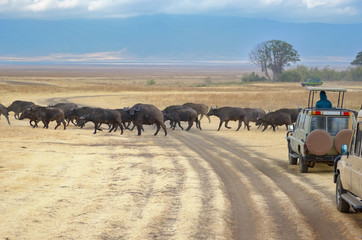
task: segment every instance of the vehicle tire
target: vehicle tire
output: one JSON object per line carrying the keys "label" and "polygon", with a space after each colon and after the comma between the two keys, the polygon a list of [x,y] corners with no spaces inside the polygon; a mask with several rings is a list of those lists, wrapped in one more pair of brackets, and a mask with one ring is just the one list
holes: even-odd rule
{"label": "vehicle tire", "polygon": [[330,135],[327,131],[320,129],[316,129],[309,133],[309,134],[306,140],[306,144],[309,152],[315,155],[320,156],[327,154],[329,152],[333,145],[332,137]]}
{"label": "vehicle tire", "polygon": [[347,149],[349,149],[350,141],[353,131],[349,129],[344,129],[340,131],[339,131],[335,137],[334,142],[335,147],[339,154],[341,154],[341,147],[343,144],[347,144]]}
{"label": "vehicle tire", "polygon": [[302,173],[307,173],[308,171],[309,165],[306,165],[304,160],[303,157],[300,156],[299,159],[299,172]]}
{"label": "vehicle tire", "polygon": [[336,201],[337,209],[341,212],[345,213],[349,212],[350,207],[348,203],[341,197],[343,193],[346,193],[346,190],[344,190],[342,184],[341,185],[340,175],[338,175],[336,185]]}
{"label": "vehicle tire", "polygon": [[298,160],[298,158],[293,157],[289,154],[293,152],[292,151],[290,145],[288,147],[289,164],[292,165],[296,165]]}

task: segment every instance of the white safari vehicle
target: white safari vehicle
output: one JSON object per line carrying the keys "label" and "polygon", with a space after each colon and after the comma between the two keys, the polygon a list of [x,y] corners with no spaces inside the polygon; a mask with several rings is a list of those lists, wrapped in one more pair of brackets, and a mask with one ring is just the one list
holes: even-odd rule
{"label": "white safari vehicle", "polygon": [[334,181],[336,184],[336,201],[337,209],[342,212],[349,212],[351,206],[355,211],[362,211],[362,110],[360,110],[358,114],[357,120],[357,124],[355,128],[350,143],[342,145],[342,155],[335,159],[334,170]]}
{"label": "white safari vehicle", "polygon": [[[341,145],[348,143],[351,137],[353,128],[355,124],[355,112],[351,110],[343,108],[344,95],[347,90],[343,88],[333,88],[311,87],[306,87],[309,92],[308,107],[300,110],[295,126],[288,131],[286,137],[288,146],[289,164],[294,165],[298,164],[299,158],[299,171],[302,173],[307,173],[309,168],[314,166],[317,163],[324,163],[333,166],[335,158],[341,154]],[[332,103],[332,108],[316,108],[314,98],[321,91],[325,91],[328,96],[334,94],[339,96],[334,96],[338,103]]]}

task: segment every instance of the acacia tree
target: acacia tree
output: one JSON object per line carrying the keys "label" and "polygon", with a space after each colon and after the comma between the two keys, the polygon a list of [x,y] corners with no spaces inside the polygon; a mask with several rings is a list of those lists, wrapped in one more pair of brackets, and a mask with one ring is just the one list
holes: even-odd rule
{"label": "acacia tree", "polygon": [[[275,82],[276,80],[281,74],[284,68],[285,67],[290,65],[290,63],[294,63],[300,61],[299,56],[297,51],[293,49],[292,45],[291,45],[286,42],[279,40],[269,40],[271,41],[266,41],[259,44],[250,52],[249,57],[250,61],[261,68],[262,72],[268,77],[269,81]],[[268,70],[271,70],[272,74],[272,78],[270,75]]]}
{"label": "acacia tree", "polygon": [[356,57],[351,63],[353,65],[355,65],[362,66],[362,51],[358,53]]}

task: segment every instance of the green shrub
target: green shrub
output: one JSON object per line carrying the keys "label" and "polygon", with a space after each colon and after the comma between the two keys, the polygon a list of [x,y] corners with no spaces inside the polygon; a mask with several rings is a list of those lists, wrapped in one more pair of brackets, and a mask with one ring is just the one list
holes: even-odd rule
{"label": "green shrub", "polygon": [[289,70],[282,73],[277,80],[279,82],[301,82],[302,80],[302,75],[296,70]]}
{"label": "green shrub", "polygon": [[260,82],[267,81],[267,78],[263,76],[261,77],[258,75],[254,73],[256,72],[253,72],[250,74],[242,77],[242,82]]}
{"label": "green shrub", "polygon": [[157,82],[153,79],[148,79],[147,81],[147,85],[155,85],[156,83]]}
{"label": "green shrub", "polygon": [[362,81],[362,66],[360,66],[358,67],[349,69],[349,74],[348,76],[349,80],[354,81]]}

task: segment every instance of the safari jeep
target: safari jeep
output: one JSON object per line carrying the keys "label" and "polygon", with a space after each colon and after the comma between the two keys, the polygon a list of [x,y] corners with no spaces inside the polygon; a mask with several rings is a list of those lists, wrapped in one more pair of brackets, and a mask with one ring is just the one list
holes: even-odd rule
{"label": "safari jeep", "polygon": [[[324,163],[333,166],[335,158],[341,154],[341,145],[348,143],[351,136],[353,127],[355,124],[355,116],[354,111],[343,108],[344,93],[348,90],[341,88],[306,87],[309,92],[308,107],[303,109],[300,111],[296,122],[295,127],[291,126],[291,130],[287,132],[286,138],[288,146],[289,164],[294,165],[298,164],[298,158],[299,160],[299,171],[302,173],[307,173],[309,167],[314,167],[316,163]],[[314,97],[319,91],[324,91],[328,93],[338,93],[338,103],[333,108],[314,108]]]}
{"label": "safari jeep", "polygon": [[351,206],[355,211],[362,211],[362,110],[360,110],[358,115],[356,128],[354,129],[350,144],[342,145],[342,155],[336,158],[334,166],[334,181],[336,184],[336,201],[337,209],[342,212],[349,212]]}

